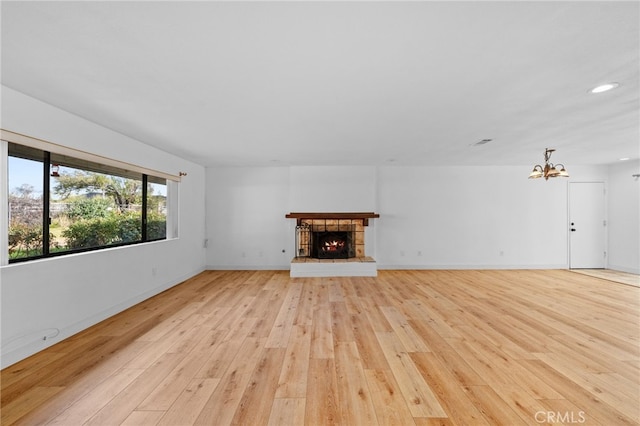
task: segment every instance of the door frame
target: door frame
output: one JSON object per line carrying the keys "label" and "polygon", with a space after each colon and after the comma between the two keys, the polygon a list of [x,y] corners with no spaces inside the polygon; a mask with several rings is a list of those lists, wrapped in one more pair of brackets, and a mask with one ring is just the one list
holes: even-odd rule
{"label": "door frame", "polygon": [[608,214],[607,201],[608,193],[607,182],[604,180],[588,180],[584,181],[573,181],[567,182],[567,263],[568,269],[572,269],[571,264],[571,187],[571,183],[584,184],[602,184],[604,192],[602,197],[604,222],[603,230],[604,236],[603,234],[604,264],[604,268],[608,269]]}

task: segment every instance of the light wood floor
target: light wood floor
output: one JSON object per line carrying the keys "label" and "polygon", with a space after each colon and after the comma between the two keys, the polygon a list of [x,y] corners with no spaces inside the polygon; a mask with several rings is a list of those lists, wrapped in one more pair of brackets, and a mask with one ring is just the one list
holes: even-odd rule
{"label": "light wood floor", "polygon": [[623,272],[609,269],[573,269],[570,271],[599,278],[624,284],[640,287],[640,275]]}
{"label": "light wood floor", "polygon": [[377,278],[290,278],[288,271],[207,271],[98,325],[2,371],[2,424],[119,425],[263,425],[389,425],[473,425],[564,424],[637,425],[640,420],[638,401],[640,396],[639,305],[640,289],[565,271],[380,271]]}

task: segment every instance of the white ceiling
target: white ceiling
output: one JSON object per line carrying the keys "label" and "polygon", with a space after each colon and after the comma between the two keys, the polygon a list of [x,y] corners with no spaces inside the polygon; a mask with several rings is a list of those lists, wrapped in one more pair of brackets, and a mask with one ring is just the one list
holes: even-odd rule
{"label": "white ceiling", "polygon": [[[2,83],[7,86],[153,146],[204,165],[415,165],[531,165],[542,162],[545,147],[557,148],[552,161],[566,164],[607,164],[640,156],[639,85],[639,2],[265,2],[147,2],[2,2]],[[619,89],[597,95],[586,93],[591,87],[610,81],[620,82]],[[471,146],[486,137],[494,140],[482,146]]]}

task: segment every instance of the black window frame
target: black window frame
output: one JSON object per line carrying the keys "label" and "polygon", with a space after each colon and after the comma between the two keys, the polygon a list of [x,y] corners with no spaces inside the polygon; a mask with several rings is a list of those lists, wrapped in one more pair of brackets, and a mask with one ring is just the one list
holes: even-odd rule
{"label": "black window frame", "polygon": [[[50,211],[51,189],[50,173],[52,164],[52,152],[37,148],[33,148],[14,142],[8,142],[7,157],[23,158],[35,161],[42,161],[43,165],[42,228],[42,241],[41,254],[12,259],[8,257],[8,264],[12,264],[87,252],[140,244],[157,241],[167,240],[167,234],[166,230],[164,237],[149,239],[147,230],[148,220],[148,182],[157,180],[164,181],[167,186],[167,179],[162,177],[140,172],[142,187],[141,226],[141,236],[140,240],[96,246],[70,249],[58,252],[50,252],[50,230],[51,220]],[[38,156],[12,154],[12,147],[22,147],[13,151],[36,151],[42,154],[42,159]],[[112,174],[123,177],[131,173],[127,170],[105,165],[112,170],[122,170],[123,174]],[[85,161],[76,157],[69,157],[80,162]],[[93,170],[82,168],[81,170],[93,171]]]}

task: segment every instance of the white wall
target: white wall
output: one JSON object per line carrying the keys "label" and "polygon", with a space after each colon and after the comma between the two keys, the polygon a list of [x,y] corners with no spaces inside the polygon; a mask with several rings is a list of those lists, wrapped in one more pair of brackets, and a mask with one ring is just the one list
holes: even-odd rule
{"label": "white wall", "polygon": [[[380,268],[568,268],[567,202],[568,179],[529,180],[526,166],[490,167],[380,167],[379,172],[379,211],[377,260]],[[573,180],[604,180],[603,167],[576,167],[571,170]]]}
{"label": "white wall", "polygon": [[[332,212],[375,211],[376,167],[311,166],[307,167],[228,167],[207,169],[207,236],[208,240],[207,265],[208,269],[289,269],[295,250],[295,220],[284,218],[288,212]],[[371,255],[375,249],[375,235],[373,231],[373,220],[365,231],[365,239],[367,243],[367,255]]]}
{"label": "white wall", "polygon": [[170,240],[72,255],[4,266],[0,268],[1,306],[2,367],[9,365],[170,287],[202,271],[205,267],[204,226],[205,173],[204,168],[82,119],[7,88],[2,87],[2,128],[88,152],[173,174],[183,171],[189,173],[179,185],[179,238]]}
{"label": "white wall", "polygon": [[[381,218],[371,220],[366,234],[367,254],[375,258],[380,268],[568,268],[568,207],[567,203],[568,179],[528,180],[529,166],[491,167],[346,167],[297,166],[272,168],[207,168],[207,231],[211,242],[206,263],[213,269],[238,268],[287,268],[293,253],[295,220],[283,218],[288,211],[376,211]],[[607,167],[574,166],[571,170],[571,181],[607,181]],[[234,230],[228,224],[248,221],[253,222],[248,231]],[[280,255],[283,244],[288,248],[285,256]]]}
{"label": "white wall", "polygon": [[372,166],[299,166],[290,168],[290,184],[289,209],[295,212],[370,212],[376,210],[376,168]]}
{"label": "white wall", "polygon": [[635,174],[640,174],[640,160],[621,162],[609,167],[609,183],[608,198],[609,202],[608,239],[609,244],[608,268],[632,273],[640,274],[640,179],[631,176]]}
{"label": "white wall", "polygon": [[[295,220],[284,218],[288,212],[332,212],[375,211],[376,184],[376,167],[312,166],[307,167],[240,167],[208,168],[206,175],[207,198],[206,202],[208,247],[207,254],[207,268],[212,269],[289,269],[295,246]],[[375,245],[375,236],[371,222],[365,234],[368,250],[366,254],[371,255]]]}
{"label": "white wall", "polygon": [[287,212],[289,191],[289,172],[287,167],[245,168],[208,168],[206,174],[206,208],[207,214],[206,221],[208,245],[207,256],[207,268],[212,269],[288,269],[293,251],[293,244],[289,235],[288,220],[284,217]]}
{"label": "white wall", "polygon": [[[566,180],[536,181],[528,180],[526,168],[520,167],[388,167],[380,169],[380,208],[378,260],[381,268],[534,268],[538,267],[559,268],[567,265],[566,203],[567,189]],[[557,207],[550,211],[549,205]]]}

